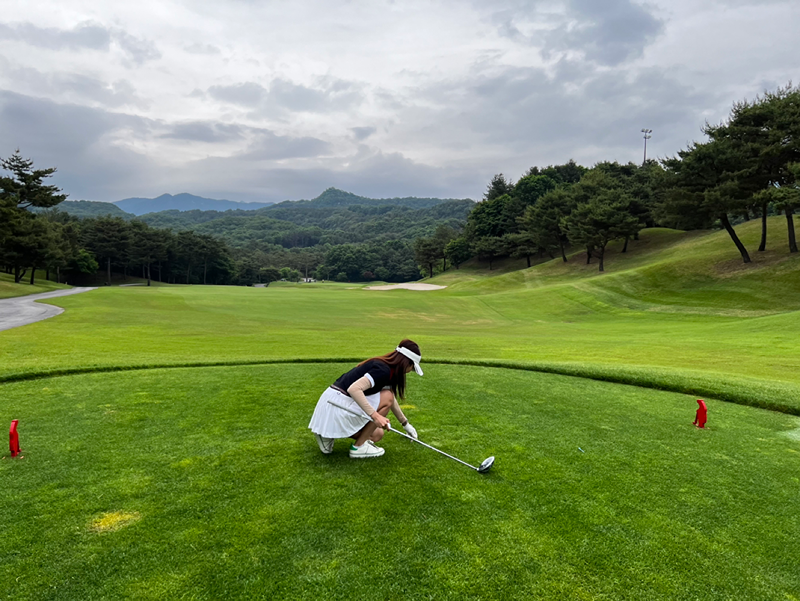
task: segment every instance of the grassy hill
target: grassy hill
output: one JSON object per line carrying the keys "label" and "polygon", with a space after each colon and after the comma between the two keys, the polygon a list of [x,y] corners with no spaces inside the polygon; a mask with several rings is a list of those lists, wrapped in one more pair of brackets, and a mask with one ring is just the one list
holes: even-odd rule
{"label": "grassy hill", "polygon": [[448,286],[451,293],[478,294],[518,293],[534,289],[569,286],[616,298],[615,305],[665,311],[700,311],[707,309],[712,312],[743,311],[752,314],[765,314],[800,309],[800,256],[788,253],[785,231],[785,219],[773,216],[768,222],[768,244],[765,252],[756,252],[760,236],[760,222],[751,221],[737,226],[737,232],[750,251],[752,263],[744,264],[725,231],[684,232],[658,228],[643,230],[640,241],[631,241],[625,254],[621,253],[622,242],[611,243],[607,250],[604,273],[598,273],[596,259],[587,265],[585,252],[572,252],[567,263],[560,260],[549,260],[529,269],[521,269],[521,259],[494,271],[473,260],[458,270],[452,270],[426,281]]}
{"label": "grassy hill", "polygon": [[32,294],[47,292],[54,290],[70,288],[70,286],[57,284],[54,282],[44,279],[45,271],[37,271],[37,277],[32,287],[29,282],[29,276],[25,278],[23,282],[15,284],[13,275],[4,273],[0,273],[0,299],[5,298],[17,297]]}

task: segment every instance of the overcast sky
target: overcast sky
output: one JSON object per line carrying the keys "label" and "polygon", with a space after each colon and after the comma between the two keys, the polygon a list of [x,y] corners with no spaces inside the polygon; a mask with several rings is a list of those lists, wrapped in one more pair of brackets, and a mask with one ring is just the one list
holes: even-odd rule
{"label": "overcast sky", "polygon": [[800,79],[800,3],[796,0],[665,0],[643,3],[626,0],[361,1],[139,0],[132,2],[3,0],[0,15],[0,157],[8,157],[17,147],[39,167],[58,167],[54,180],[74,199],[106,200],[184,192],[243,201],[313,198],[330,185],[368,197],[423,196],[480,198],[494,173],[517,179],[531,166],[577,161],[588,166],[602,160],[642,161],[642,127],[653,129],[647,156],[664,157],[701,138],[703,122],[724,120],[734,102]]}

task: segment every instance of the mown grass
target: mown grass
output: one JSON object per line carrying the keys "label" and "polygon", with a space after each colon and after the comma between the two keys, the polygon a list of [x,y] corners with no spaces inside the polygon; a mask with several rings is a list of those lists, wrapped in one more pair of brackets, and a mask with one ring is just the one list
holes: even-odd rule
{"label": "mown grass", "polygon": [[388,433],[385,457],[365,463],[347,459],[345,441],[337,441],[333,456],[322,456],[305,427],[319,392],[351,364],[321,364],[182,369],[85,375],[3,385],[0,418],[19,417],[25,459],[0,461],[5,497],[0,523],[0,592],[13,599],[167,598],[410,599],[612,598],[617,599],[789,599],[800,596],[800,534],[795,501],[800,480],[800,419],[709,400],[709,430],[692,427],[694,397],[554,375],[474,367],[429,365],[424,378],[410,380],[406,411],[423,439],[475,465],[490,454],[498,457],[493,471],[484,476]]}
{"label": "mown grass", "polygon": [[[367,291],[351,284],[285,285],[262,288],[209,287],[109,288],[53,301],[68,310],[57,318],[0,334],[0,380],[59,370],[215,363],[253,363],[283,359],[344,358],[381,354],[407,335],[421,344],[426,359],[489,361],[705,395],[797,412],[800,408],[800,356],[796,333],[800,328],[800,257],[781,251],[783,233],[772,220],[769,252],[756,255],[752,266],[735,265],[735,251],[725,232],[685,234],[667,230],[644,231],[625,256],[609,249],[608,272],[601,275],[575,258],[566,264],[557,261],[501,276],[477,278],[469,268],[462,269],[464,280],[441,291]],[[738,226],[743,239],[752,245],[759,232],[757,222]]]}
{"label": "mown grass", "polygon": [[[598,272],[597,261],[586,264],[586,252],[573,253],[566,264],[557,259],[527,270],[518,270],[490,278],[486,269],[467,268],[462,279],[450,272],[451,293],[480,294],[517,293],[531,289],[571,286],[627,297],[628,302],[638,302],[640,307],[650,304],[662,305],[667,309],[673,306],[678,310],[726,309],[751,311],[778,312],[800,309],[800,260],[785,248],[785,232],[781,218],[774,217],[769,219],[770,233],[767,252],[756,251],[760,234],[760,223],[752,222],[741,225],[736,229],[745,244],[749,245],[752,263],[744,264],[726,232],[683,232],[658,228],[643,230],[640,241],[630,241],[627,253],[621,253],[622,242],[609,244],[605,260],[606,272]],[[433,278],[430,283],[437,283],[440,278]]]}
{"label": "mown grass", "polygon": [[0,273],[0,299],[16,297],[32,294],[47,292],[54,290],[70,288],[70,286],[59,284],[55,282],[44,279],[45,271],[37,271],[37,275],[34,286],[29,284],[30,280],[29,273],[20,284],[14,283],[14,276],[10,274]]}
{"label": "mown grass", "polygon": [[[25,460],[0,460],[0,476],[7,499],[0,519],[0,593],[8,598],[429,598],[788,599],[799,598],[797,496],[799,487],[800,419],[723,402],[718,399],[800,413],[800,359],[796,333],[800,324],[800,260],[782,250],[784,230],[772,219],[769,251],[742,267],[726,234],[646,231],[625,256],[610,248],[605,275],[576,256],[515,272],[511,263],[492,273],[470,264],[446,274],[447,290],[371,292],[353,284],[279,285],[255,289],[195,286],[108,288],[52,301],[67,310],[56,318],[0,334],[0,420],[19,419]],[[485,477],[401,439],[386,438],[387,456],[370,464],[350,461],[340,441],[333,457],[322,457],[305,427],[319,392],[357,359],[385,352],[405,336],[421,343],[427,375],[410,380],[407,412],[425,440],[474,464],[494,454],[497,466]],[[708,396],[710,430],[692,428],[696,398],[654,388]],[[752,249],[758,223],[737,228]],[[47,375],[106,370],[58,378]],[[177,368],[214,363],[221,367]]]}

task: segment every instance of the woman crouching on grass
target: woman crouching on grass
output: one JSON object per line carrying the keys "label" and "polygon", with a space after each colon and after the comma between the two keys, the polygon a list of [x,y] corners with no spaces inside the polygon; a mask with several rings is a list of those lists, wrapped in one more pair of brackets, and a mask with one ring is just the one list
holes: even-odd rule
{"label": "woman crouching on grass", "polygon": [[[398,404],[397,397],[404,400],[405,394],[406,374],[414,369],[421,377],[423,373],[419,365],[421,358],[419,345],[405,338],[392,353],[366,360],[337,379],[335,383],[323,392],[317,404],[309,425],[323,454],[331,454],[335,438],[353,438],[349,453],[350,458],[369,458],[382,456],[386,450],[375,445],[383,436],[390,422],[386,417],[390,409],[410,436],[417,438],[417,432],[408,422]],[[362,415],[354,415],[351,411]]]}

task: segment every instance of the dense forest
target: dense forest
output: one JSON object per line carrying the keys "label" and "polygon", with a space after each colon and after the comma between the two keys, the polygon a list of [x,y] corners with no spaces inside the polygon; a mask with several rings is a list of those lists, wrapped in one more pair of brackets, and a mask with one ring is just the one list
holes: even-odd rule
{"label": "dense forest", "polygon": [[[36,267],[46,270],[46,276],[77,283],[89,280],[98,268],[105,274],[105,281],[111,281],[111,272],[176,283],[241,284],[268,283],[278,277],[295,281],[305,276],[344,281],[409,281],[421,277],[414,258],[412,243],[415,238],[432,233],[438,225],[461,228],[475,202],[426,198],[368,199],[331,188],[311,201],[289,201],[256,210],[198,211],[165,211],[134,217],[110,203],[67,201],[61,191],[43,183],[55,170],[38,170],[18,153],[2,163],[11,176],[3,179],[4,205],[12,223],[1,262],[19,280],[28,273],[34,279]],[[15,198],[35,198],[36,202],[15,202]]]}
{"label": "dense forest", "polygon": [[[790,85],[749,101],[737,102],[725,122],[704,125],[705,142],[696,142],[661,161],[649,160],[640,165],[603,161],[588,169],[573,162],[541,168],[534,165],[516,183],[499,174],[492,178],[481,201],[425,199],[367,199],[331,188],[311,201],[289,201],[255,210],[203,211],[165,211],[134,218],[129,215],[97,216],[105,203],[71,203],[69,213],[57,209],[67,196],[44,181],[55,169],[37,169],[18,152],[1,163],[8,175],[0,177],[0,264],[19,281],[29,271],[33,279],[36,267],[76,283],[101,268],[110,282],[112,270],[167,282],[248,285],[282,278],[297,280],[302,276],[343,281],[408,281],[454,267],[475,256],[490,268],[499,256],[526,257],[529,265],[534,254],[567,261],[567,249],[584,249],[587,262],[596,261],[601,272],[609,241],[624,240],[623,253],[644,227],[663,226],[684,229],[725,228],[744,263],[752,258],[732,227],[741,220],[761,218],[763,231],[759,252],[765,249],[768,214],[785,214],[788,252],[797,252],[793,214],[800,204],[800,90]],[[83,218],[68,214],[83,211]]]}
{"label": "dense forest", "polygon": [[[473,201],[467,199],[440,201],[427,207],[414,208],[403,204],[372,205],[356,204],[340,207],[330,207],[307,204],[305,200],[252,211],[167,211],[147,214],[138,218],[153,227],[168,228],[176,231],[191,230],[200,233],[218,236],[234,247],[250,246],[265,250],[271,245],[279,245],[287,248],[316,246],[416,238],[433,230],[440,223],[463,224],[474,205]],[[406,199],[391,199],[383,202],[401,202]]]}

